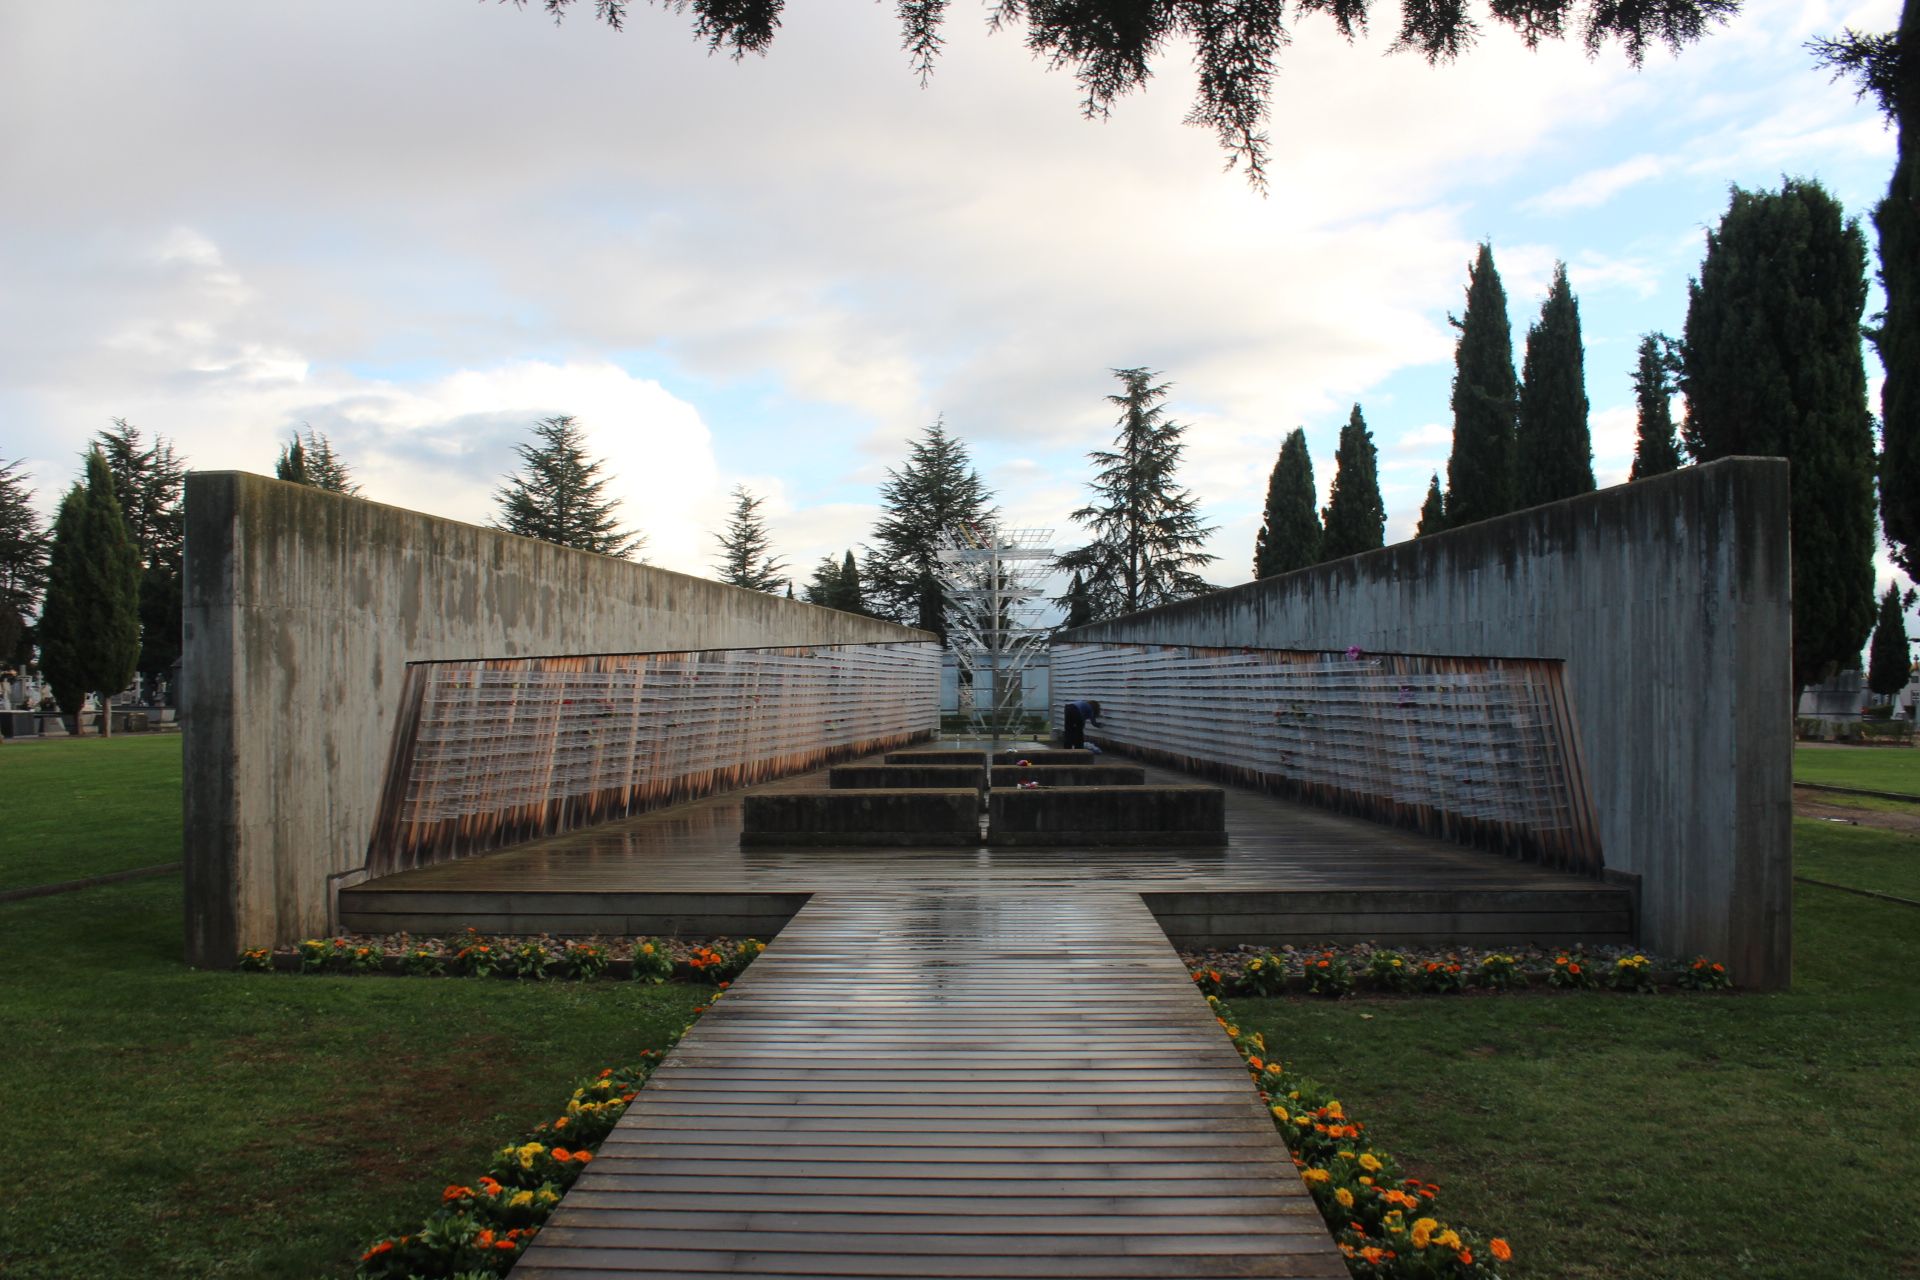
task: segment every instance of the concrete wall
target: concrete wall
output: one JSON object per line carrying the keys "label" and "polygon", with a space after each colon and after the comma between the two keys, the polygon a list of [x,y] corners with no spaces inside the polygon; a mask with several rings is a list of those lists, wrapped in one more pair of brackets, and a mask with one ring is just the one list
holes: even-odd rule
{"label": "concrete wall", "polygon": [[[1792,696],[1787,463],[1738,457],[1615,488],[1061,634],[1063,640],[1334,650],[1354,646],[1390,652],[1563,659],[1608,867],[1640,876],[1642,945],[1681,957],[1700,951],[1730,963],[1739,982],[1776,988],[1790,981]],[[1060,688],[1057,698],[1099,697],[1100,690]]]}
{"label": "concrete wall", "polygon": [[801,645],[931,641],[923,632],[547,543],[243,473],[192,473],[186,484],[185,649],[182,718],[185,735],[185,867],[189,962],[224,967],[241,948],[287,941],[328,928],[329,880],[364,864],[406,663],[423,660]]}

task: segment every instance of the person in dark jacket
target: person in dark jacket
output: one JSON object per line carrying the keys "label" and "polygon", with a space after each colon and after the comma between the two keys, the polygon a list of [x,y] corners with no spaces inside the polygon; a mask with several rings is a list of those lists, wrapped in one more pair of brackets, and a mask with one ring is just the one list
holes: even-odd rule
{"label": "person in dark jacket", "polygon": [[1084,728],[1087,723],[1098,723],[1101,710],[1100,702],[1091,700],[1078,700],[1065,703],[1063,745],[1067,749],[1085,748]]}

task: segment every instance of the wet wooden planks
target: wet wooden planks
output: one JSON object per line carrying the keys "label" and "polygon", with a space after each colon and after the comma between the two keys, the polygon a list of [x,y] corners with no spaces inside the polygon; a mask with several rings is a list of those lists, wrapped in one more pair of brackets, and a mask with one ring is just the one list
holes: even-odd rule
{"label": "wet wooden planks", "polygon": [[957,883],[926,890],[887,887],[820,892],[660,1069],[513,1274],[528,1280],[617,1275],[880,1277],[1342,1277],[1346,1270],[1234,1053],[1137,894],[1086,889],[1067,895]]}

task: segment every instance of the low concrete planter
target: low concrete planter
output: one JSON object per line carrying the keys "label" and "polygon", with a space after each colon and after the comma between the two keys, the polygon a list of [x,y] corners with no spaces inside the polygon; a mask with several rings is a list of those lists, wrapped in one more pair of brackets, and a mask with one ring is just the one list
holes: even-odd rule
{"label": "low concrete planter", "polygon": [[1211,786],[1162,786],[1076,787],[1053,789],[996,788],[989,792],[989,844],[997,846],[1214,846],[1226,844],[1224,791]]}
{"label": "low concrete planter", "polygon": [[991,785],[997,788],[1012,788],[1023,782],[1037,782],[1043,787],[1138,786],[1145,784],[1145,770],[1138,765],[1119,765],[1037,764],[1032,765],[996,764],[991,769]]}
{"label": "low concrete planter", "polygon": [[971,788],[984,791],[987,783],[987,770],[977,762],[971,765],[947,765],[925,764],[840,765],[832,768],[829,775],[830,787],[834,789],[925,789],[929,788],[944,789]]}
{"label": "low concrete planter", "polygon": [[761,793],[744,796],[743,847],[939,846],[944,847],[974,847],[979,845],[979,792],[974,788],[881,790],[839,789]]}
{"label": "low concrete planter", "polygon": [[1033,749],[1029,750],[1005,750],[994,756],[994,764],[1015,764],[1024,759],[1034,766],[1045,765],[1089,765],[1103,762],[1099,753],[1081,749]]}
{"label": "low concrete planter", "polygon": [[986,754],[985,750],[920,750],[888,753],[884,758],[888,765],[974,765],[984,767]]}

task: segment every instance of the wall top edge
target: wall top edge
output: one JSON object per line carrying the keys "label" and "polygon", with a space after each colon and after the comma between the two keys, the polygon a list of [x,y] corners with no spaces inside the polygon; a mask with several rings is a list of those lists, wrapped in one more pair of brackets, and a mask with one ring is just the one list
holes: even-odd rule
{"label": "wall top edge", "polygon": [[268,500],[345,513],[376,511],[429,528],[436,526],[484,541],[496,540],[531,545],[546,553],[595,565],[604,562],[623,565],[644,574],[680,580],[698,589],[741,593],[758,601],[773,601],[780,608],[797,609],[855,619],[872,626],[889,628],[899,633],[899,643],[938,643],[938,636],[921,629],[744,588],[655,565],[574,549],[494,528],[346,494],[341,494],[241,470],[189,470],[185,476],[189,504],[198,495],[203,503],[222,491],[232,508],[232,516],[251,503]]}

